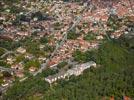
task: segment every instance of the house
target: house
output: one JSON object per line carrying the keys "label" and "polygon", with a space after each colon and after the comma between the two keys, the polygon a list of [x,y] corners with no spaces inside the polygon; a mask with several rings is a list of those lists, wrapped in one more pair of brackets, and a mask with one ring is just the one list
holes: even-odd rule
{"label": "house", "polygon": [[17,77],[22,78],[24,77],[24,73],[21,71],[16,71],[15,73]]}
{"label": "house", "polygon": [[134,21],[134,14],[131,14],[127,16],[130,21]]}
{"label": "house", "polygon": [[109,98],[111,99],[109,100],[115,100],[113,96]]}
{"label": "house", "polygon": [[43,57],[41,56],[37,59],[41,62],[42,62],[46,60],[46,57]]}
{"label": "house", "polygon": [[6,60],[8,64],[14,64],[12,63],[16,60],[12,57],[10,55],[9,58],[8,56]]}
{"label": "house", "polygon": [[35,57],[31,54],[27,54],[29,53],[25,54],[25,58],[30,60],[34,58]]}
{"label": "house", "polygon": [[40,50],[44,50],[43,49],[45,46],[46,45],[41,45],[39,46]]}
{"label": "house", "polygon": [[38,69],[35,67],[30,67],[29,70],[30,72],[34,72]]}
{"label": "house", "polygon": [[97,36],[96,37],[97,40],[102,40],[103,38],[103,36],[101,35]]}
{"label": "house", "polygon": [[131,98],[127,96],[123,96],[123,100],[133,100]]}
{"label": "house", "polygon": [[23,54],[26,53],[26,49],[25,48],[19,47],[16,51],[19,53]]}
{"label": "house", "polygon": [[[57,64],[55,59],[54,61],[52,61],[48,62],[48,66],[50,66],[50,68],[55,67]],[[53,59],[54,59],[54,58],[53,57]]]}
{"label": "house", "polygon": [[12,65],[11,68],[17,70],[23,70],[24,67],[22,63],[20,61],[20,63]]}

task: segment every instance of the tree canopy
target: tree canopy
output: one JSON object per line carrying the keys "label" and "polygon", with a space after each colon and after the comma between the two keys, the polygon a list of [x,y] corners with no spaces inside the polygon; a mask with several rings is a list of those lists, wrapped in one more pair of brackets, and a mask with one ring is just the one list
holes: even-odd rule
{"label": "tree canopy", "polygon": [[[10,98],[10,100],[18,100],[16,99],[23,100],[29,100],[33,100],[37,98],[40,100],[69,100],[90,100],[88,99],[95,100],[100,100],[105,97],[109,98],[114,95],[115,99],[119,100],[123,97],[122,96],[126,95],[130,97],[134,97],[134,90],[133,86],[134,82],[133,78],[134,74],[134,61],[133,63],[134,55],[133,57],[134,53],[133,51],[129,51],[125,46],[125,45],[122,46],[119,42],[115,41],[112,41],[102,44],[96,53],[95,51],[95,54],[90,52],[91,51],[81,53],[80,51],[76,51],[78,55],[79,53],[80,61],[85,61],[85,58],[88,58],[88,60],[96,58],[95,59],[97,63],[98,67],[99,68],[93,68],[85,70],[83,74],[77,77],[72,76],[71,78],[70,76],[70,80],[62,80],[58,81],[58,84],[51,87],[44,81],[45,76],[50,74],[54,73],[50,71],[45,72],[45,71],[36,77],[32,78],[32,77],[24,82],[20,83],[17,83],[10,88],[4,96],[4,100],[6,100]],[[85,56],[89,53],[88,57],[82,57]],[[93,56],[95,55],[96,57]]]}

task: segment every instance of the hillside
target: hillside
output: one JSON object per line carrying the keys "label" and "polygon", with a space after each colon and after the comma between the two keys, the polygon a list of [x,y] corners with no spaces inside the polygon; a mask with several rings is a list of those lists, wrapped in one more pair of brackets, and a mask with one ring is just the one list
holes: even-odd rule
{"label": "hillside", "polygon": [[98,51],[96,51],[94,55],[98,64],[99,62],[101,66],[98,66],[98,68],[93,68],[85,71],[84,74],[78,77],[74,77],[72,76],[69,81],[65,80],[60,80],[58,83],[60,84],[56,84],[51,87],[44,81],[44,77],[49,73],[51,72],[50,70],[42,73],[42,74],[36,77],[32,77],[28,80],[22,83],[20,83],[16,82],[14,86],[10,88],[4,96],[4,100],[9,100],[7,99],[14,100],[64,100],[92,100],[99,100],[103,98],[109,98],[112,96],[119,100],[125,95],[130,97],[134,97],[134,91],[133,86],[134,82],[133,78],[134,74],[134,61],[133,63],[134,56],[134,52],[128,48],[123,44],[119,44],[123,42],[117,41],[112,42],[108,42],[104,44],[100,47]]}

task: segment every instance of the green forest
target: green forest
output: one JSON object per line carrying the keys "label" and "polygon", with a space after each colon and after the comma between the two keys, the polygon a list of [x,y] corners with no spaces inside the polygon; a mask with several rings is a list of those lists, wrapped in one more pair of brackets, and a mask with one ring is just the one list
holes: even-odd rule
{"label": "green forest", "polygon": [[25,81],[21,83],[16,81],[15,83],[7,92],[3,97],[4,100],[102,100],[102,98],[106,98],[106,100],[110,100],[108,99],[112,96],[116,97],[115,98],[115,100],[121,100],[124,95],[131,97],[131,98],[134,97],[134,87],[133,89],[134,83],[134,77],[133,79],[134,73],[134,54],[133,45],[131,44],[134,40],[133,37],[130,42],[125,39],[126,38],[122,38],[118,40],[116,40],[108,41],[102,44],[99,49],[94,52],[90,51],[86,52],[83,52],[77,51],[79,55],[76,56],[74,53],[74,56],[76,61],[85,62],[92,59],[93,60],[97,62],[97,68],[92,68],[85,70],[83,74],[77,77],[73,76],[71,76],[69,80],[60,80],[56,83],[55,83],[50,86],[44,79],[47,76],[56,73],[52,70],[48,69],[46,70],[42,73],[35,77],[30,77]]}

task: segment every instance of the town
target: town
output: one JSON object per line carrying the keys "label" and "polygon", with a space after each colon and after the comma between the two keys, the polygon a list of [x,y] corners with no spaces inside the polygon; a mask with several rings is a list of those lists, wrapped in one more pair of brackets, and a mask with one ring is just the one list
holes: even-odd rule
{"label": "town", "polygon": [[[120,0],[117,4],[116,0],[115,2],[110,1],[104,2],[100,0],[80,0],[80,2],[65,2],[61,0],[53,0],[50,2],[43,0],[38,1],[34,2],[33,1],[29,2],[29,0],[22,0],[20,3],[9,6],[4,2],[0,1],[2,8],[0,11],[0,71],[1,69],[0,76],[1,76],[0,81],[1,89],[7,88],[17,79],[23,81],[31,75],[36,76],[44,70],[49,68],[53,70],[58,69],[58,73],[44,77],[46,81],[51,84],[59,79],[63,79],[72,75],[78,76],[86,69],[92,66],[97,67],[97,63],[92,59],[88,62],[79,62],[75,61],[76,52],[84,52],[92,50],[98,49],[101,44],[108,40],[114,39],[118,39],[122,34],[128,34],[128,32],[134,30],[131,28],[129,28],[125,25],[128,20],[134,21],[134,2],[129,3],[129,0]],[[61,64],[61,68],[57,68]],[[68,68],[69,65],[72,68]]]}

